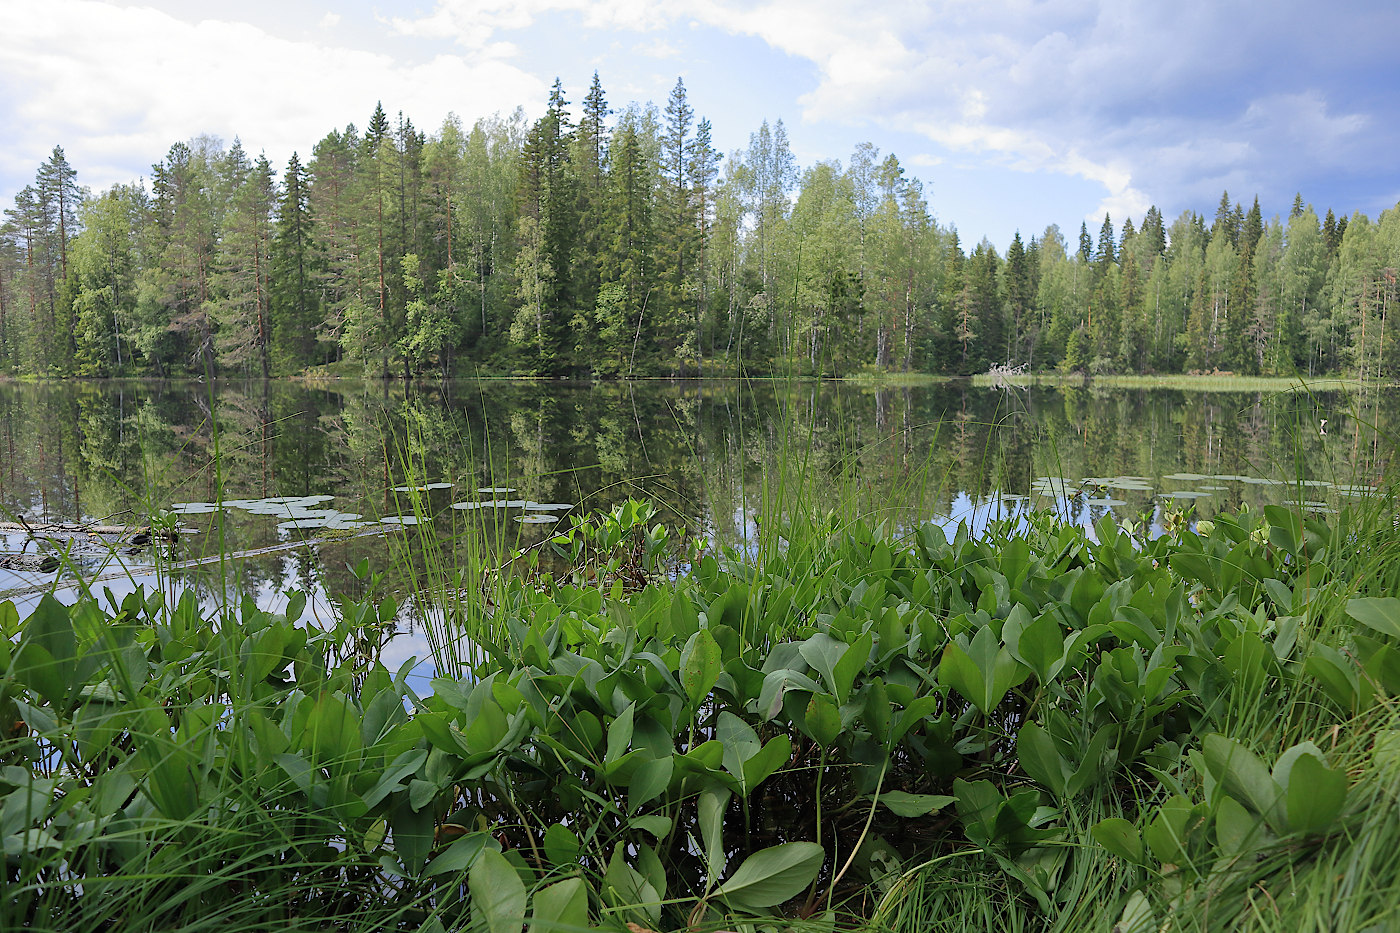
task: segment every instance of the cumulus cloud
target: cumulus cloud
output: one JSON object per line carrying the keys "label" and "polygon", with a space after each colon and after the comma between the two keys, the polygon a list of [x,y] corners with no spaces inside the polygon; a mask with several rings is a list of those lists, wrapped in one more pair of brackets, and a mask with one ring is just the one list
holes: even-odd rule
{"label": "cumulus cloud", "polygon": [[1289,197],[1300,180],[1327,172],[1380,172],[1397,132],[1367,114],[1359,89],[1384,83],[1397,70],[1378,32],[1391,35],[1400,24],[1398,11],[1374,1],[1344,15],[1295,0],[1262,6],[1237,0],[1186,0],[1168,5],[1107,0],[1002,0],[857,7],[834,0],[771,0],[755,5],[706,0],[697,14],[723,29],[754,35],[818,65],[819,84],[801,98],[805,119],[911,127],[942,147],[1020,170],[1074,175],[1103,185],[1105,194],[1091,215],[1138,216],[1154,201],[1183,207],[1216,197],[1225,183],[1239,196]]}
{"label": "cumulus cloud", "polygon": [[131,179],[129,165],[149,163],[176,141],[206,132],[230,141],[237,134],[278,162],[300,149],[304,157],[317,135],[350,121],[362,124],[379,100],[391,114],[400,109],[420,120],[437,122],[452,111],[467,120],[545,98],[546,84],[500,56],[440,54],[417,61],[401,61],[379,52],[284,39],[247,23],[212,20],[189,22],[151,8],[127,8],[86,0],[45,0],[42,14],[7,17],[6,36],[0,47],[0,84],[24,92],[7,94],[5,163],[0,170],[31,174],[55,143],[63,143],[83,182],[96,187]]}

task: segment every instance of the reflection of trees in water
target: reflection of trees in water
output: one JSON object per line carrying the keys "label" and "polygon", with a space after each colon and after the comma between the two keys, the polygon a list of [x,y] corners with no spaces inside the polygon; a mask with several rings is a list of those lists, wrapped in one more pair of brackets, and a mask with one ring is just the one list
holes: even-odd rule
{"label": "reflection of trees in water", "polygon": [[[518,525],[510,512],[455,513],[446,506],[509,477],[516,496],[607,509],[631,495],[655,499],[667,520],[735,541],[764,499],[783,508],[921,517],[947,514],[957,493],[1026,492],[1036,476],[1159,476],[1179,471],[1370,482],[1391,451],[1396,392],[1371,390],[1355,396],[1044,388],[1002,392],[957,384],[894,388],[824,383],[559,384],[500,382],[438,385],[257,383],[224,385],[117,382],[54,385],[0,384],[0,504],[7,510],[69,518],[214,497],[220,474],[225,498],[331,493],[340,507],[373,514],[399,512],[408,502],[388,490],[404,482],[455,482],[456,488],[428,496],[438,533],[338,542],[310,555],[248,562],[245,582],[281,587],[289,580],[322,580],[331,588],[352,586],[344,564],[368,556],[375,565],[422,573],[431,547],[437,566],[466,566],[473,558],[465,534],[488,530],[498,541],[529,543],[549,530]],[[217,546],[254,548],[276,541],[275,520],[231,511],[215,537],[181,543],[187,556]],[[1279,495],[1267,487],[1225,484],[1229,490],[1195,504],[1199,515]],[[213,468],[215,422],[221,462]]]}

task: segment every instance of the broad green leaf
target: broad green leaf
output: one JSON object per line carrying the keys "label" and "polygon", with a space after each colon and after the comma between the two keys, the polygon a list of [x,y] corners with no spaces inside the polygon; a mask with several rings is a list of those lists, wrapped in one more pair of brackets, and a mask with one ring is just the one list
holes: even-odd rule
{"label": "broad green leaf", "polygon": [[700,629],[690,639],[681,653],[681,680],[692,707],[698,706],[712,691],[722,670],[721,650],[708,629]]}
{"label": "broad green leaf", "polygon": [[760,751],[743,763],[743,779],[745,791],[750,792],[780,768],[787,763],[791,755],[791,742],[787,735],[777,735],[763,745]]}
{"label": "broad green leaf", "polygon": [[819,872],[824,860],[824,849],[813,842],[791,842],[767,848],[751,854],[716,892],[716,896],[724,898],[731,904],[748,908],[774,907],[794,897],[809,885]]}
{"label": "broad green leaf", "polygon": [[556,823],[546,829],[543,840],[543,847],[546,856],[555,867],[562,867],[575,864],[581,851],[581,844],[576,834],[570,829],[562,824]]}
{"label": "broad green leaf", "polygon": [[476,922],[484,924],[487,933],[520,933],[524,923],[527,896],[524,884],[514,866],[499,852],[490,848],[483,848],[469,869],[468,884],[472,902],[472,911]]}
{"label": "broad green leaf", "polygon": [[938,811],[956,801],[955,797],[947,795],[913,794],[896,790],[882,792],[879,796],[879,802],[897,815],[908,818],[924,816]]}
{"label": "broad green leaf", "polygon": [[1031,673],[1030,668],[1017,661],[998,642],[989,625],[981,627],[965,651],[957,642],[950,643],[945,649],[939,672],[940,681],[956,689],[985,714],[989,714],[1005,696],[1010,689],[1024,681]]}
{"label": "broad green leaf", "polygon": [[425,872],[427,876],[463,871],[472,867],[483,852],[489,849],[493,850],[499,845],[489,833],[477,832],[461,836],[437,854],[426,867]]}
{"label": "broad green leaf", "polygon": [[1063,634],[1059,624],[1050,612],[1046,612],[1015,633],[1015,644],[1012,640],[1012,628],[1008,625],[1004,630],[1008,651],[1031,668],[1042,683],[1048,683],[1054,680],[1065,664],[1065,650]]}
{"label": "broad green leaf", "polygon": [[630,907],[640,911],[652,922],[659,920],[662,896],[642,872],[627,864],[624,857],[624,844],[619,842],[615,847],[604,876],[604,882],[610,894],[610,901],[614,907]]}
{"label": "broad green leaf", "polygon": [[674,760],[672,756],[643,762],[633,771],[629,783],[628,801],[629,809],[634,812],[645,804],[657,797],[667,789],[674,769]]}
{"label": "broad green leaf", "polygon": [[627,752],[632,741],[634,726],[635,703],[631,703],[608,727],[607,747],[605,762],[614,763],[620,760]]}
{"label": "broad green leaf", "polygon": [[1345,805],[1348,791],[1347,777],[1344,771],[1328,769],[1319,758],[1309,754],[1300,756],[1291,768],[1286,799],[1286,807],[1289,827],[1292,831],[1307,834],[1323,833],[1329,830]]}
{"label": "broad green leaf", "polygon": [[856,676],[868,663],[873,644],[873,636],[871,632],[866,632],[842,654],[833,671],[835,679],[833,687],[838,703],[844,704],[850,697],[850,692]]}
{"label": "broad green leaf", "polygon": [[1395,639],[1400,639],[1400,598],[1392,597],[1359,598],[1347,600],[1346,613],[1366,627]]}
{"label": "broad green leaf", "polygon": [[730,712],[726,711],[719,715],[716,731],[716,737],[723,745],[723,765],[726,771],[742,784],[744,780],[743,764],[758,753],[762,747],[756,733],[748,724]]}
{"label": "broad green leaf", "polygon": [[1144,864],[1144,852],[1142,840],[1133,824],[1127,820],[1119,818],[1110,818],[1099,821],[1091,830],[1094,839],[1105,848],[1135,865]]}
{"label": "broad green leaf", "polygon": [[1216,838],[1218,847],[1227,855],[1233,856],[1244,852],[1250,841],[1258,832],[1262,824],[1261,818],[1249,812],[1245,807],[1230,796],[1221,796],[1215,818]]}
{"label": "broad green leaf", "polygon": [[726,864],[726,857],[723,842],[723,831],[724,813],[732,794],[727,788],[709,787],[700,793],[698,803],[699,826],[706,859],[708,882],[711,886],[716,883]]}
{"label": "broad green leaf", "polygon": [[807,707],[805,716],[808,734],[821,746],[829,748],[841,731],[841,718],[836,704],[830,695],[822,693],[812,694]]}
{"label": "broad green leaf", "polygon": [[576,877],[557,882],[539,890],[533,895],[530,925],[530,933],[547,933],[551,931],[582,930],[588,927],[588,893],[584,880]]}
{"label": "broad green leaf", "polygon": [[1065,796],[1070,769],[1058,751],[1051,736],[1035,722],[1027,722],[1019,732],[1016,743],[1017,757],[1022,769],[1033,779],[1050,790],[1060,799]]}
{"label": "broad green leaf", "polygon": [[1244,746],[1220,734],[1209,734],[1203,740],[1203,752],[1207,767],[1226,792],[1265,818],[1276,831],[1282,831],[1287,815],[1282,806],[1282,790],[1262,761]]}

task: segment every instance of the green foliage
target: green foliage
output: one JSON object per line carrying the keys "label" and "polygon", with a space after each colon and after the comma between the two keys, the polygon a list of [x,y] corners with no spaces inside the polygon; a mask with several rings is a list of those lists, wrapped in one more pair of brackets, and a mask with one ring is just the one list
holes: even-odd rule
{"label": "green foliage", "polygon": [[[1308,722],[1372,711],[1400,688],[1391,678],[1400,611],[1326,555],[1344,552],[1336,529],[1282,510],[1217,516],[1212,526],[1144,542],[1105,519],[1089,533],[1035,514],[1027,525],[994,524],[976,539],[926,524],[904,538],[860,524],[815,527],[772,562],[742,551],[685,552],[686,572],[673,576],[679,546],[646,503],[630,501],[551,540],[572,574],[529,573],[499,587],[469,675],[437,678],[425,697],[363,650],[397,607],[346,601],[339,622],[325,631],[301,622],[297,599],[281,617],[248,606],[207,616],[191,595],[172,605],[141,591],[109,606],[44,599],[25,621],[5,604],[0,714],[0,821],[8,879],[0,909],[7,924],[64,928],[314,924],[321,928],[613,928],[628,921],[653,930],[741,920],[783,924],[826,907],[857,914],[877,909],[857,892],[879,892],[881,916],[905,916],[904,898],[956,854],[997,883],[1009,903],[1043,918],[1084,916],[1084,897],[1114,858],[1149,894],[1091,897],[1102,909],[1150,915],[1208,885],[1254,884],[1271,858],[1344,846],[1371,793],[1342,752],[1305,739],[1273,744],[1306,698]],[[1368,768],[1395,771],[1394,745],[1377,742]]]}

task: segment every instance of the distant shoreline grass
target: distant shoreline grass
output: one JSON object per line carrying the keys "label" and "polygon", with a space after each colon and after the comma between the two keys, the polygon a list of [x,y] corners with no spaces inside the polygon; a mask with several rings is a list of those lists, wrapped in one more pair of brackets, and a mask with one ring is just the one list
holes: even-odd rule
{"label": "distant shoreline grass", "polygon": [[979,374],[971,377],[972,384],[979,386],[1009,385],[1022,386],[1071,386],[1148,389],[1158,388],[1197,391],[1293,391],[1301,389],[1320,391],[1353,390],[1369,385],[1354,379],[1332,377],[1311,379],[1296,377],[1258,377],[1250,376],[1169,374],[1159,375],[1112,375],[1095,377],[1049,373],[1028,373],[1006,376]]}

